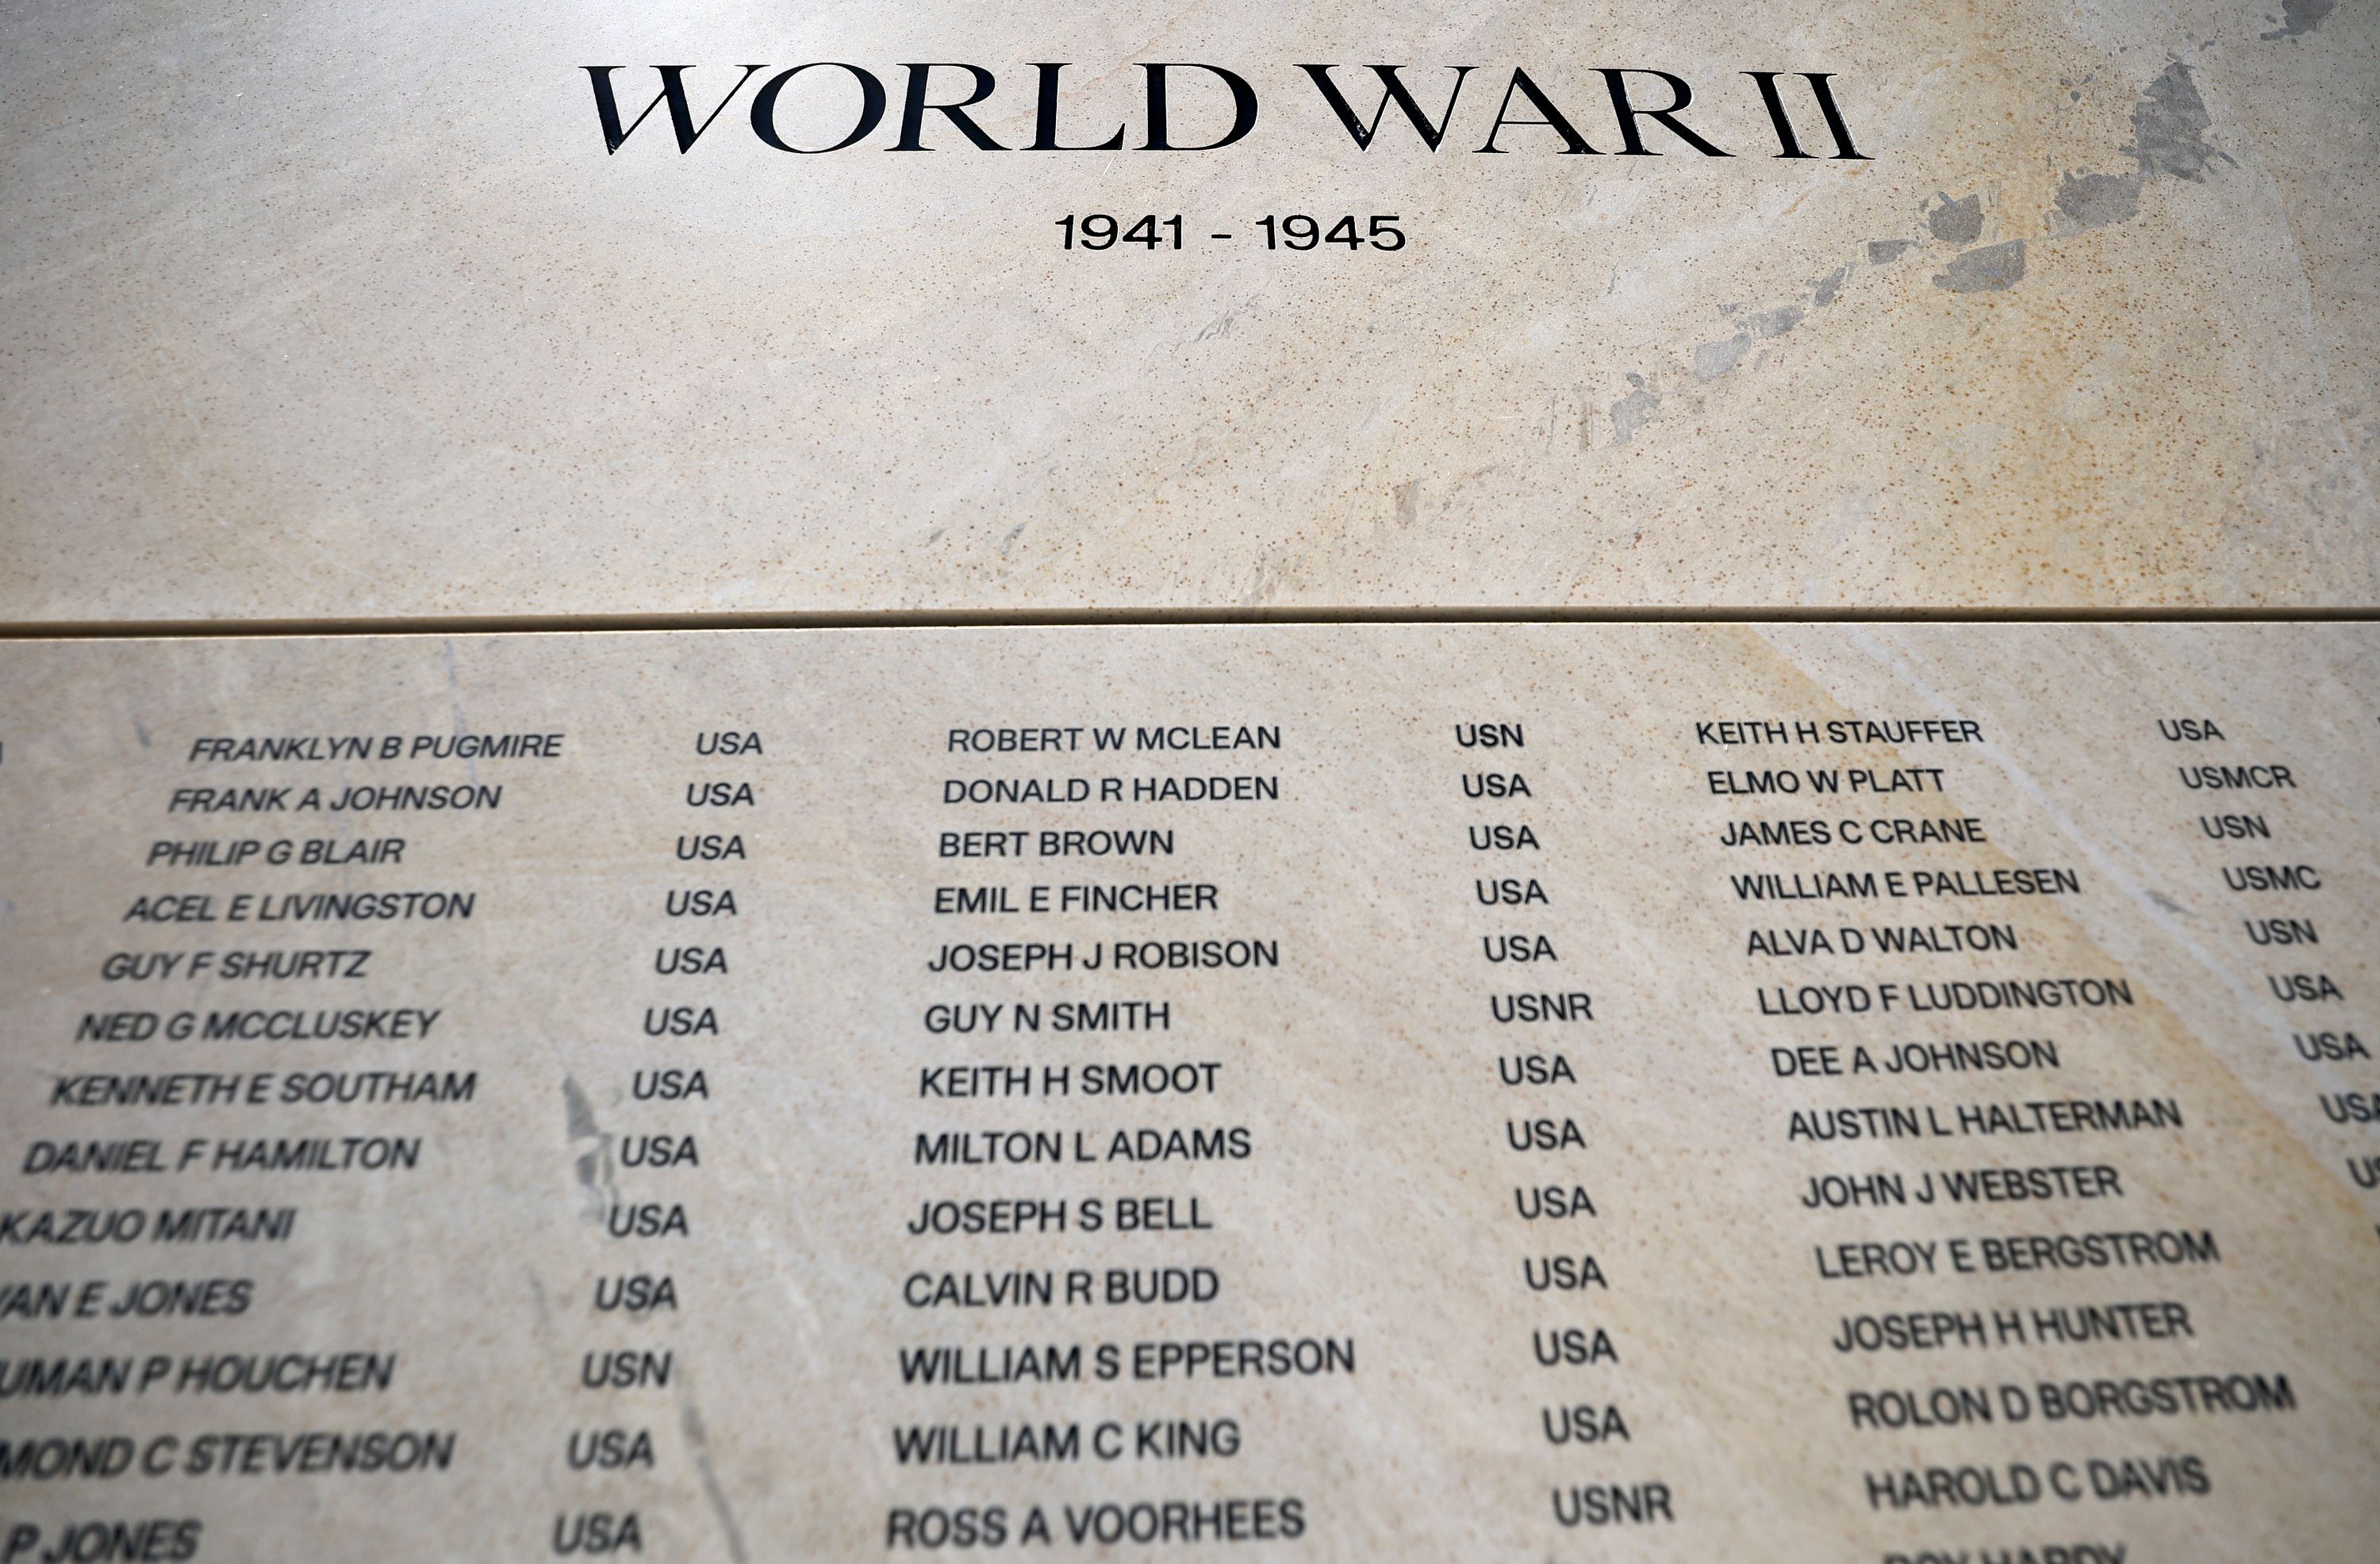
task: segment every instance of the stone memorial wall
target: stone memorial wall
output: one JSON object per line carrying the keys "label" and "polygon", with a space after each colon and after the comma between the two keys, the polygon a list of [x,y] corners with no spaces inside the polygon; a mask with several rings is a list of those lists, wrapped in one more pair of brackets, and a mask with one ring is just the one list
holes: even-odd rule
{"label": "stone memorial wall", "polygon": [[0,36],[0,1564],[504,1564],[530,1560],[1783,1561],[1787,1564],[2364,1564],[2380,1556],[2380,7],[2366,0],[1665,0],[1658,4],[582,5],[567,0],[193,8],[18,0]]}

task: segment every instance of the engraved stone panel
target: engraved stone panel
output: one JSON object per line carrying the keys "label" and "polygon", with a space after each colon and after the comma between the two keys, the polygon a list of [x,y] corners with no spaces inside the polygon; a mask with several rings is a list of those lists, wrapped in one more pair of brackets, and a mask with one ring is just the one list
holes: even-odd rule
{"label": "engraved stone panel", "polygon": [[[1414,605],[2370,605],[2380,599],[2371,466],[2380,430],[2373,219],[2380,11],[2326,1],[1625,6],[1121,5],[631,7],[455,0],[393,7],[299,2],[236,17],[119,5],[18,5],[0,67],[0,619],[23,622]],[[1194,147],[1235,123],[1227,69],[1257,105],[1248,134],[1219,151],[1146,151],[1156,69],[1167,68],[1170,145]],[[885,93],[883,114],[850,150],[799,156],[760,139],[752,114],[781,72],[819,61],[769,97],[771,135],[811,150],[866,122],[856,67]],[[1351,241],[1269,249],[1265,223],[1344,218]],[[1090,251],[1062,224],[1104,214],[1165,237]],[[625,139],[610,153],[587,66],[608,66]],[[662,62],[685,64],[686,151],[658,99]],[[930,106],[964,101],[974,67],[991,86],[970,123],[995,152]],[[1665,71],[1694,95],[1678,126],[1619,114],[1670,103]],[[1301,66],[1330,66],[1364,146]],[[915,68],[927,68],[912,155],[899,154]],[[1369,72],[1393,63],[1413,97],[1408,118]]]}
{"label": "engraved stone panel", "polygon": [[2380,1070],[2373,1063],[2380,637],[2370,625],[1605,625],[860,630],[0,644],[0,1553],[13,1558],[741,1560],[890,1557],[2367,1560],[2380,1512]]}

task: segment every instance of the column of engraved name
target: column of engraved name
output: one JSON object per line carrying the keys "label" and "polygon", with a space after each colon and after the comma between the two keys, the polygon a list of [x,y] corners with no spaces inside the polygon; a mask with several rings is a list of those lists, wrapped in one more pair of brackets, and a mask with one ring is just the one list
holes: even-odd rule
{"label": "column of engraved name", "polygon": [[[439,955],[467,950],[483,892],[455,879],[430,821],[488,815],[518,799],[515,785],[480,775],[560,758],[562,734],[203,734],[176,747],[181,775],[152,794],[140,841],[121,843],[140,889],[104,911],[110,948],[92,952],[91,989],[49,1089],[38,1132],[22,1144],[0,1232],[7,1256],[0,1291],[1,1482],[104,1486],[69,1505],[82,1518],[42,1538],[30,1522],[11,1527],[0,1554],[60,1558],[195,1557],[212,1515],[162,1515],[137,1492],[145,1481],[176,1476],[383,1481],[453,1471],[463,1431],[398,1424],[386,1398],[422,1374],[417,1343],[336,1330],[324,1341],[294,1311],[290,1278],[299,1267],[354,1261],[344,1237],[347,1206],[424,1199],[482,1087],[479,1073],[431,1063],[461,1024],[419,976]],[[99,1431],[51,1437],[40,1408]]]}
{"label": "column of engraved name", "polygon": [[1265,980],[1282,965],[1280,937],[1250,923],[1234,889],[1196,867],[1197,845],[1261,821],[1281,797],[1278,726],[957,726],[938,736],[942,758],[928,913],[935,932],[922,966],[936,996],[918,1017],[932,1051],[909,1087],[923,1111],[901,1170],[924,1188],[887,1215],[903,1258],[893,1280],[916,1328],[897,1348],[904,1417],[888,1431],[893,1461],[919,1475],[887,1509],[881,1541],[895,1551],[1032,1545],[1151,1546],[1293,1540],[1305,1533],[1301,1497],[1239,1489],[1238,1462],[1254,1439],[1221,1382],[1263,1375],[1324,1371],[1353,1347],[1225,1339],[1196,1323],[1240,1292],[1211,1250],[1262,1151],[1254,1128],[1233,1114],[1232,1073],[1212,1034],[1189,1021],[1230,988]]}
{"label": "column of engraved name", "polygon": [[1789,1083],[1778,1139],[1811,1158],[1782,1213],[1804,1225],[1808,1275],[1842,1301],[1828,1344],[1851,1372],[1839,1409],[1860,1459],[1857,1492],[1865,1508],[1915,1545],[1948,1521],[1996,1548],[2058,1546],[2079,1560],[2121,1558],[2122,1504],[2188,1501],[2210,1491],[2206,1464],[2195,1451],[2131,1439],[2098,1424],[2195,1411],[2196,1376],[2092,1369],[2111,1360],[2130,1368],[2197,1337],[2190,1274],[2222,1262],[2215,1233],[2131,1214],[2190,1123],[2183,1101],[2155,1087],[2059,1085],[2071,1071],[2121,1082],[2131,1068],[2116,1045],[2139,999],[2127,975],[2082,965],[2052,919],[2051,903],[2091,893],[2083,872],[2068,863],[2015,863],[1991,820],[1953,801],[1998,772],[1969,759],[1986,740],[1981,723],[1961,718],[1876,721],[1786,717],[1696,722],[1728,891],[1748,918],[1742,937],[1767,1074]]}

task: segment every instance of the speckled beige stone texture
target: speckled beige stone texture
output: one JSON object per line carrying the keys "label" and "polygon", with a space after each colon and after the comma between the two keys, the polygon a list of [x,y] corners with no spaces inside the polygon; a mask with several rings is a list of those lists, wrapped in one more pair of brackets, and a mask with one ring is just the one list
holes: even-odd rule
{"label": "speckled beige stone texture", "polygon": [[[1336,4],[608,7],[576,4],[273,5],[218,11],[33,1],[0,21],[0,612],[6,621],[1431,605],[2368,605],[2380,600],[2374,191],[2380,13],[2368,4],[2004,0],[1460,7]],[[1257,132],[1217,153],[974,153],[937,121],[929,155],[784,155],[752,137],[740,97],[685,157],[656,118],[607,158],[581,65],[615,62],[632,110],[674,60],[707,109],[741,63],[862,62],[899,86],[900,61],[979,61],[1000,78],[984,124],[1012,145],[1031,136],[1032,61],[1067,60],[1067,135],[1133,118],[1142,64],[1205,60],[1240,70],[1262,94]],[[1662,67],[1696,84],[1695,121],[1734,158],[1549,155],[1549,132],[1507,129],[1512,156],[1477,156],[1500,79],[1521,66],[1609,152],[1598,67]],[[1359,155],[1294,66],[1405,61],[1430,104],[1450,64],[1478,67],[1440,155],[1399,127]],[[1744,69],[1830,71],[1866,162],[1777,160]],[[1401,253],[1265,253],[1258,217],[1397,212],[1411,238]],[[1183,253],[1062,253],[1054,221],[1083,212],[1184,213]]]}
{"label": "speckled beige stone texture", "polygon": [[[0,1400],[6,1439],[132,1438],[148,1466],[118,1478],[14,1480],[6,1514],[51,1543],[76,1520],[200,1521],[198,1564],[535,1558],[578,1516],[638,1516],[648,1560],[881,1559],[901,1512],[1002,1509],[1013,1555],[1069,1559],[1999,1558],[2368,1561],[2380,1431],[2374,1129],[2331,1108],[2380,1101],[2370,1049],[2380,891],[2380,635],[2368,625],[1633,625],[874,629],[1,644],[0,1212],[214,1205],[297,1208],[283,1243],[0,1243],[0,1387],[33,1363],[285,1352],[397,1353],[387,1388],[306,1394],[80,1393]],[[2143,1303],[2181,1312],[2186,1334],[1840,1352],[1845,1321]],[[225,1434],[452,1432],[453,1464],[409,1473],[192,1473]],[[2058,978],[2126,983],[2131,1004],[2017,1012],[1771,1013],[1770,993]],[[1065,1508],[1297,1499],[1300,1537],[1096,1548],[1066,1541]],[[940,1278],[1165,1267],[1210,1269],[1219,1291],[1202,1303],[950,1306]],[[434,1009],[435,1029],[403,1038],[79,1037],[91,1014],[310,1014],[336,1006]],[[2179,1123],[2051,1133],[1799,1134],[1864,1106],[1937,1115],[2037,1101],[2171,1102]],[[2068,1167],[2109,1170],[2095,1196],[1810,1208],[1813,1179]],[[7,1301],[33,1284],[247,1278],[237,1315],[122,1322],[41,1316]],[[1099,1377],[1100,1343],[1347,1341],[1349,1373]],[[2070,870],[2070,891],[1779,903],[1742,897],[1735,877]],[[1210,1063],[1211,1085],[1172,1095],[936,1093],[931,1070]],[[2287,1381],[2287,1406],[2159,1414],[2126,1389],[2097,1417],[2006,1419],[2007,1398],[2239,1376]],[[368,1134],[419,1136],[419,1166],[383,1174],[223,1170],[221,1143]],[[2056,1067],[1822,1076],[1777,1060],[1965,1039],[2046,1040]],[[2219,1260],[1992,1269],[1984,1240],[2204,1232]],[[1079,1457],[960,1467],[900,1460],[896,1428],[1079,1427]],[[905,1380],[901,1352],[1077,1345],[1083,1377],[949,1387]],[[94,1076],[180,1071],[274,1078],[261,1105],[75,1107]],[[470,1102],[280,1105],[284,1077],[469,1069]],[[2016,946],[1961,953],[1759,952],[1816,929],[2005,925]],[[1132,1000],[1170,1006],[1163,1028],[938,1027],[936,1008]],[[1171,850],[1099,858],[949,854],[950,833],[1163,829]],[[472,891],[470,918],[261,922],[286,895]],[[397,862],[178,864],[155,844],[400,838]],[[1211,884],[1214,906],[1160,915],[1029,910],[1028,886]],[[1065,1200],[1064,1231],[913,1236],[929,1200]],[[1980,1387],[1999,1416],[1950,1427],[1862,1427],[1854,1397]],[[1879,1505],[1869,1482],[1939,1468],[2020,1491],[2019,1467],[2049,1488],[2019,1504]],[[1115,941],[1273,940],[1278,966],[1117,971]],[[1231,1420],[1232,1449],[1196,1460],[1097,1454],[1096,1427]],[[1843,1244],[1968,1242],[1966,1271],[1830,1279]],[[1559,1496],[1587,1484],[1664,1485],[1669,1519],[1566,1529]],[[146,1137],[182,1172],[41,1171],[34,1145]],[[338,811],[303,788],[501,787],[491,808]],[[1269,776],[1279,795],[1228,803],[1099,799],[1099,782]],[[233,978],[231,954],[369,948],[359,978]],[[1015,1131],[1067,1136],[1063,1157],[930,1161],[920,1137]],[[931,971],[974,941],[1067,943],[1073,969]],[[1236,1129],[1246,1155],[1115,1157],[1114,1132]],[[1915,721],[1973,726],[1754,745],[1716,725]],[[1150,1196],[1199,1230],[1091,1231],[1077,1202]],[[552,758],[416,757],[416,740],[560,734]],[[669,1353],[668,1383],[585,1389],[589,1353]],[[224,744],[369,736],[369,757],[217,758]],[[650,1465],[574,1466],[575,1441],[610,1428],[650,1436]],[[1591,996],[1565,1023],[1499,1022],[1491,1000],[1523,991]],[[1135,735],[1166,725],[1204,735],[1277,730],[1278,747],[1149,750]],[[2184,767],[2288,767],[2289,786],[2206,793]],[[606,1281],[674,1278],[674,1310],[603,1310]],[[1628,1437],[1552,1445],[1547,1419],[1618,1408]],[[1864,839],[1728,846],[1737,826],[1797,820]],[[182,790],[280,787],[287,809],[196,810]],[[1005,781],[1088,803],[953,803],[951,784]],[[1874,844],[1892,820],[1973,820],[1979,840]],[[1019,734],[1121,725],[1123,748],[1017,747]],[[2227,870],[2307,865],[2320,890],[2240,891]],[[1777,770],[1866,775],[1840,793],[1748,791]],[[1016,913],[937,911],[940,887],[1007,888]],[[1548,1185],[1585,1192],[1594,1214],[1524,1218],[1520,1199]],[[620,1214],[676,1206],[685,1235],[611,1237]],[[1547,1367],[1542,1341],[1607,1333],[1610,1355]],[[211,920],[131,917],[140,898],[210,897]],[[2324,974],[2346,997],[2280,1002],[2272,974]],[[686,887],[736,893],[733,917],[670,916]],[[649,1036],[665,1006],[715,1010],[717,1032]],[[2302,917],[2319,943],[2259,943],[2247,922]],[[1593,1262],[1603,1286],[1538,1287],[1551,1259]],[[717,948],[724,970],[661,976],[658,954]],[[1512,1124],[1574,1125],[1578,1141],[1518,1152]],[[642,1089],[664,1067],[708,1073],[700,1098]],[[1526,967],[1486,959],[1494,936],[1548,941]],[[687,834],[735,832],[740,857],[689,857]],[[1480,851],[1480,826],[1530,827],[1534,847]],[[654,1162],[652,1137],[691,1137],[699,1159]],[[1546,898],[1481,902],[1500,875]],[[1567,1073],[1508,1085],[1523,1056]],[[1038,1505],[1059,1539],[1017,1542]],[[2227,812],[2272,834],[2210,834]]]}

